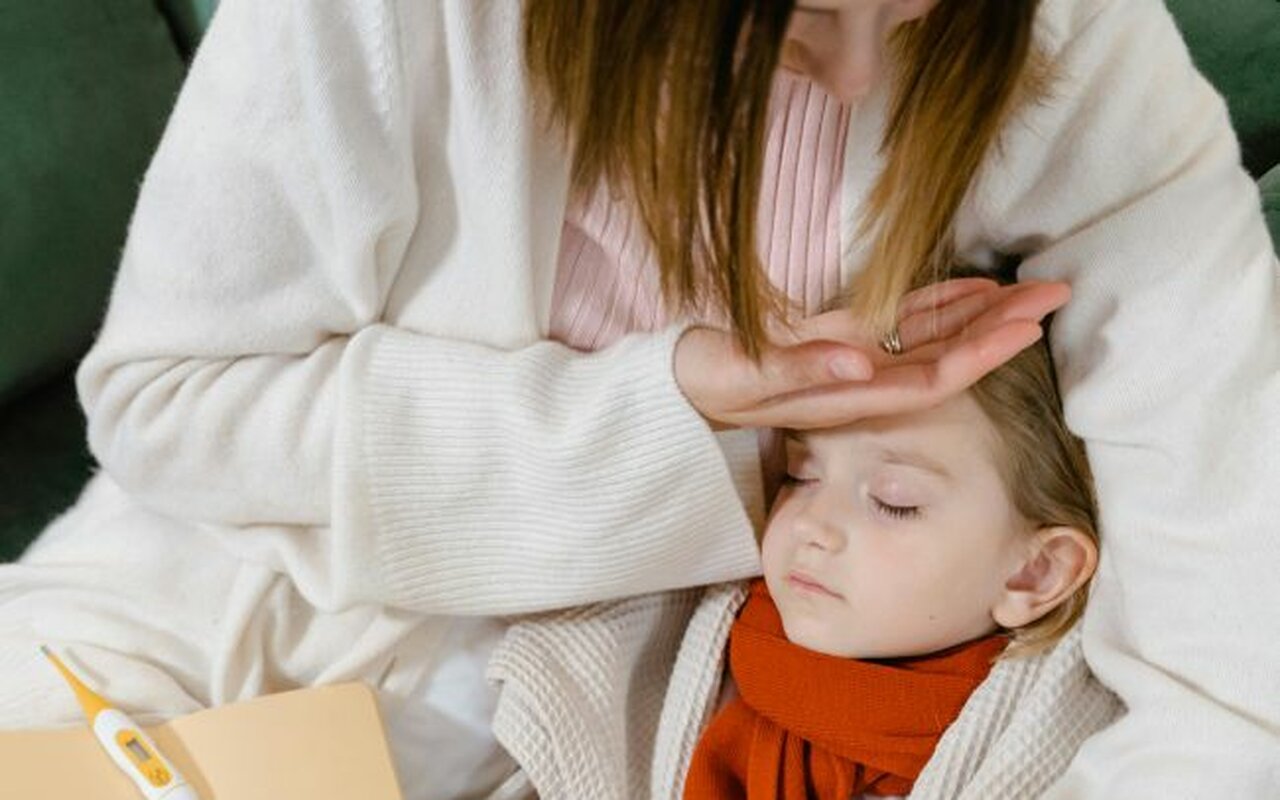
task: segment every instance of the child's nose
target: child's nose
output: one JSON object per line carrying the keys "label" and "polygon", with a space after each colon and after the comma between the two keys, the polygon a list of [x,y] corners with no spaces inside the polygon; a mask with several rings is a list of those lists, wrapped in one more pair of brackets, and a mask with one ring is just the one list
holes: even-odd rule
{"label": "child's nose", "polygon": [[814,499],[799,517],[797,529],[803,545],[836,554],[844,549],[847,539],[842,522],[847,518],[847,514],[841,514],[833,502],[819,497]]}

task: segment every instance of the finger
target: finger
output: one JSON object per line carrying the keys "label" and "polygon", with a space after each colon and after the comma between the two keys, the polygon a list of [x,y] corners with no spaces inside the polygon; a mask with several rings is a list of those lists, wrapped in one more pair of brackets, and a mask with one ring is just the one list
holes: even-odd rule
{"label": "finger", "polygon": [[[1007,322],[1019,320],[1039,320],[1067,302],[1072,292],[1066,283],[1030,281],[1002,286],[988,279],[954,279],[909,293],[903,307],[910,312],[900,319],[898,330],[903,350],[910,354],[933,343],[946,341],[955,336],[979,337],[998,329]],[[874,355],[873,363],[884,362],[878,342],[870,330],[845,308],[805,319],[777,339],[788,348],[807,341],[830,340],[852,345]],[[784,384],[795,387],[801,385],[793,382]]]}
{"label": "finger", "polygon": [[1071,296],[1070,286],[1062,282],[1037,282],[1017,284],[1018,291],[1010,293],[998,306],[1003,320],[1017,320],[1038,321],[1067,303]]}
{"label": "finger", "polygon": [[[814,339],[827,339],[863,343],[874,342],[874,333],[846,307],[809,317],[788,328],[779,329],[775,340],[781,343],[792,343]],[[1000,287],[995,281],[983,278],[967,278],[950,280],[918,289],[907,294],[900,303],[897,317],[901,319],[914,314],[928,312],[968,296],[979,294],[989,294]]]}
{"label": "finger", "polygon": [[1038,321],[1067,302],[1070,297],[1070,287],[1063,283],[1030,282],[1002,287],[999,291],[970,295],[937,310],[922,312],[902,321],[899,330],[904,349],[911,350],[929,342],[944,339],[958,334],[971,335],[985,333],[1011,321]]}
{"label": "finger", "polygon": [[814,340],[831,340],[865,346],[874,343],[874,337],[868,326],[858,319],[849,307],[844,307],[812,316],[796,323],[792,330],[791,344]]}
{"label": "finger", "polygon": [[1025,336],[1026,327],[1032,320],[1003,320],[1000,313],[987,313],[955,335],[946,339],[932,341],[905,351],[898,356],[876,354],[877,373],[892,367],[914,364],[925,364],[939,362],[952,351],[962,347],[969,348],[964,352],[981,352],[985,348],[994,348],[996,352],[1003,352],[1007,345],[1008,337],[1013,336],[1015,343]]}
{"label": "finger", "polygon": [[838,426],[875,416],[908,413],[932,407],[967,388],[1041,337],[1041,327],[1027,320],[1008,324],[993,335],[977,340],[965,341],[943,352],[936,361],[926,360],[881,367],[874,379],[865,383],[823,387],[780,397],[750,414],[748,419],[738,424],[807,429]]}
{"label": "finger", "polygon": [[986,375],[1041,338],[1043,330],[1036,322],[1014,321],[981,338],[964,340],[944,349],[935,361],[926,360],[881,368],[873,382],[867,384],[857,396],[856,411],[866,416],[891,413],[904,413],[930,408],[969,388]]}
{"label": "finger", "polygon": [[984,312],[963,329],[956,338],[963,340],[981,340],[985,337],[996,335],[1007,326],[1033,324],[1039,326],[1043,317],[1065,303],[1070,298],[1070,289],[1064,284],[1036,284],[1009,295],[1001,302]]}
{"label": "finger", "polygon": [[996,281],[985,278],[960,278],[929,285],[907,293],[899,304],[897,314],[899,319],[936,307],[945,305],[972,294],[990,291],[1000,286]]}
{"label": "finger", "polygon": [[817,340],[782,348],[771,348],[765,351],[753,377],[755,385],[751,394],[765,402],[776,397],[851,381],[865,381],[874,374],[874,364],[868,354],[859,349],[840,342]]}
{"label": "finger", "polygon": [[900,319],[898,326],[899,336],[903,349],[909,351],[932,341],[947,339],[962,332],[973,321],[1000,304],[1001,291],[984,291],[965,295],[944,306],[927,308]]}
{"label": "finger", "polygon": [[825,386],[775,398],[770,402],[745,411],[729,421],[741,426],[783,428],[797,430],[838,427],[872,417],[908,412],[936,405],[940,400],[928,389],[932,384],[931,374],[936,364],[919,364],[892,367],[893,377],[885,382],[880,375],[875,381],[862,384],[844,384]]}
{"label": "finger", "polygon": [[[1035,321],[1012,321],[985,335],[971,339],[960,339],[955,346],[947,349],[936,361],[930,375],[930,390],[942,398],[966,389],[989,372],[997,368],[1042,337],[1044,329]],[[892,376],[887,376],[887,382],[892,382]]]}
{"label": "finger", "polygon": [[811,429],[817,427],[835,427],[874,417],[910,413],[936,406],[950,395],[939,390],[936,362],[922,362],[890,368],[873,384],[823,392],[813,392],[803,396],[794,396],[770,408],[770,425],[800,429]]}

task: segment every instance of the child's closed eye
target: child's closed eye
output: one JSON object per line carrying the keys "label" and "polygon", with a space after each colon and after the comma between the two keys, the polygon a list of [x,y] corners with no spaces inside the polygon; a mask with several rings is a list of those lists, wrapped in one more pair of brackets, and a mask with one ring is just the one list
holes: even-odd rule
{"label": "child's closed eye", "polygon": [[871,501],[878,512],[895,519],[908,519],[920,516],[921,512],[919,506],[897,506],[888,504],[874,496],[870,496]]}
{"label": "child's closed eye", "polygon": [[817,478],[800,474],[795,474],[790,470],[782,477],[782,484],[790,486],[796,486],[817,483]]}

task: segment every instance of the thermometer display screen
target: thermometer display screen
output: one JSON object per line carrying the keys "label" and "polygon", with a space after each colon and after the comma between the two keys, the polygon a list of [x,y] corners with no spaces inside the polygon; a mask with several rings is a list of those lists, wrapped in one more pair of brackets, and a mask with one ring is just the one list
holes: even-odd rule
{"label": "thermometer display screen", "polygon": [[133,756],[140,762],[145,762],[150,758],[149,754],[145,748],[141,745],[137,739],[133,738],[129,738],[124,743]]}

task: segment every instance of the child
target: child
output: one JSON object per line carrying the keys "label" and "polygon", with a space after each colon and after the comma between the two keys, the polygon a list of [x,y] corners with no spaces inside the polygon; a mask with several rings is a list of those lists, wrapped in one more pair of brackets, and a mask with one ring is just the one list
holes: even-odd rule
{"label": "child", "polygon": [[1043,651],[1064,634],[1081,614],[1098,555],[1093,489],[1082,445],[1066,428],[1057,400],[1047,348],[1042,341],[962,394],[926,412],[870,419],[846,427],[791,435],[787,439],[787,483],[775,503],[762,543],[764,579],[756,581],[729,637],[729,663],[736,693],[702,732],[685,783],[684,798],[841,798],[907,794],[945,731],[996,660]]}

